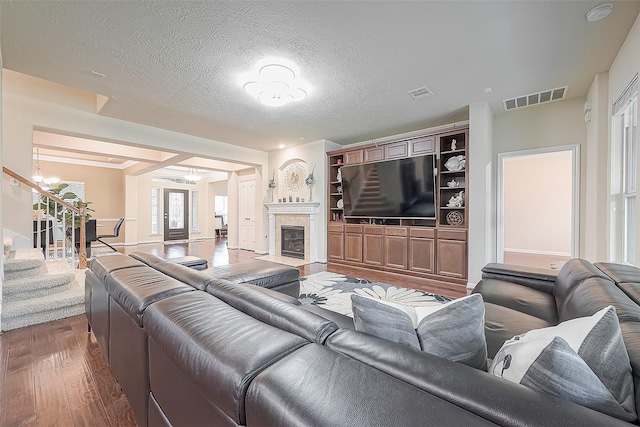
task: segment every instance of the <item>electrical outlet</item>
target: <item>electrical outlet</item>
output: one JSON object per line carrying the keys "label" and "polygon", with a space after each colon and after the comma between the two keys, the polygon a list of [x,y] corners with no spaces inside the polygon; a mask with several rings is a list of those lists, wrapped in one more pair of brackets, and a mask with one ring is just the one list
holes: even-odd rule
{"label": "electrical outlet", "polygon": [[523,236],[521,238],[521,242],[524,243],[528,242],[527,241],[527,238]]}

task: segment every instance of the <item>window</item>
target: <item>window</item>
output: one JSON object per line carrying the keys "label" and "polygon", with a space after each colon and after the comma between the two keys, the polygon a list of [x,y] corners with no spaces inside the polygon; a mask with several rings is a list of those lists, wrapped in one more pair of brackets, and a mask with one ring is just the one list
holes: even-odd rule
{"label": "window", "polygon": [[199,232],[198,215],[198,190],[192,190],[191,193],[191,231],[195,233]]}
{"label": "window", "polygon": [[227,218],[228,208],[228,196],[215,196],[214,205],[215,215],[222,215],[223,219],[223,224],[228,224]]}
{"label": "window", "polygon": [[151,233],[152,235],[156,234],[160,234],[158,218],[159,218],[159,207],[160,187],[152,187],[151,190]]}
{"label": "window", "polygon": [[636,218],[637,154],[637,132],[638,96],[637,75],[614,104],[614,113],[613,124],[614,128],[613,177],[613,222],[615,241],[612,246],[615,252],[612,259],[631,264],[636,264]]}

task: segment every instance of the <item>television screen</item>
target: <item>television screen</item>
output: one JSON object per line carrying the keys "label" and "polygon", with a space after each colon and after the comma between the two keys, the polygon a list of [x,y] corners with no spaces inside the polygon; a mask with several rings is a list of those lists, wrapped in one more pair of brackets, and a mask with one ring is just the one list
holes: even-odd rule
{"label": "television screen", "polygon": [[435,187],[435,155],[424,156],[341,167],[344,211],[344,217],[420,218],[425,219],[435,219],[436,214]]}

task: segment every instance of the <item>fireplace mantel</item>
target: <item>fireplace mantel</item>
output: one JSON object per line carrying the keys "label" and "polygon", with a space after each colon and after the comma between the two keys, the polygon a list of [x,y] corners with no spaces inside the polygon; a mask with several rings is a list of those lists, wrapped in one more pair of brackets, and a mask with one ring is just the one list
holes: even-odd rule
{"label": "fireplace mantel", "polygon": [[305,259],[312,263],[317,262],[317,238],[317,216],[319,212],[320,202],[292,202],[290,203],[264,203],[268,210],[269,218],[269,255],[275,256],[281,254],[276,254],[276,215],[304,215],[309,217],[309,228],[305,235],[305,239],[309,239],[309,252],[308,259],[305,254]]}
{"label": "fireplace mantel", "polygon": [[320,202],[289,202],[287,203],[263,203],[268,209],[269,214],[310,214],[317,215]]}

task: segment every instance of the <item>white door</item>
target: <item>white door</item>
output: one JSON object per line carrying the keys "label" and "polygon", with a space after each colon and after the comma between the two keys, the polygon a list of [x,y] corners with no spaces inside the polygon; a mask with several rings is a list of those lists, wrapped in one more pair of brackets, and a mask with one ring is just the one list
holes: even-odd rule
{"label": "white door", "polygon": [[255,179],[245,180],[240,182],[239,195],[239,222],[240,226],[239,233],[239,247],[242,249],[255,250],[255,203]]}

